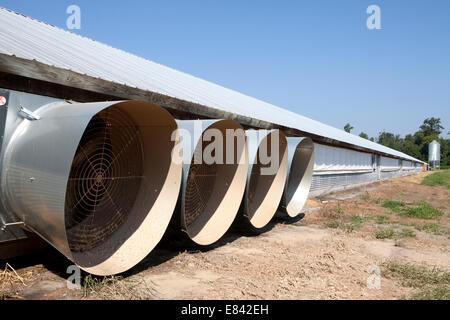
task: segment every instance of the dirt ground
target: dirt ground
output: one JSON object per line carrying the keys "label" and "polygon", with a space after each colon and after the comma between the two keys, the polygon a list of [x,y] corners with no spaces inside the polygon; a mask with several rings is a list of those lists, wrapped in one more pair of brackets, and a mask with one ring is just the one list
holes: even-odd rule
{"label": "dirt ground", "polygon": [[[450,272],[450,189],[420,185],[422,178],[430,173],[420,173],[413,176],[398,178],[309,200],[305,216],[290,220],[278,215],[263,234],[255,235],[236,224],[218,244],[208,248],[198,248],[179,236],[168,237],[139,265],[120,277],[94,278],[83,274],[84,282],[81,290],[68,290],[66,269],[71,263],[52,249],[44,254],[8,261],[8,268],[0,272],[0,297],[11,299],[400,299],[407,298],[419,290],[386,272],[383,266],[389,263],[436,268],[445,272]],[[401,216],[382,206],[385,200],[396,200],[409,203],[422,200],[445,213],[439,217],[429,220]],[[381,240],[377,232],[391,229],[397,235]],[[435,225],[433,231],[418,228],[426,223]]]}

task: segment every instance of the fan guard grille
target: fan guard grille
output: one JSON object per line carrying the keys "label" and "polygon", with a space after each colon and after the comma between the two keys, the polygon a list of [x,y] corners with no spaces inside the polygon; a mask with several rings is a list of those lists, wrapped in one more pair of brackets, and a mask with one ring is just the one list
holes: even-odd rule
{"label": "fan guard grille", "polygon": [[81,140],[72,164],[66,193],[65,220],[67,236],[70,249],[74,252],[84,252],[94,248],[109,238],[123,224],[134,205],[139,190],[143,181],[143,146],[141,134],[138,128],[126,113],[117,107],[112,107],[97,114],[90,122]]}
{"label": "fan guard grille", "polygon": [[209,165],[205,164],[193,164],[190,168],[186,184],[184,207],[184,212],[185,222],[187,227],[191,226],[199,216],[203,213],[207,206],[207,204],[213,193],[214,186],[216,181],[218,168],[217,164],[213,164]]}

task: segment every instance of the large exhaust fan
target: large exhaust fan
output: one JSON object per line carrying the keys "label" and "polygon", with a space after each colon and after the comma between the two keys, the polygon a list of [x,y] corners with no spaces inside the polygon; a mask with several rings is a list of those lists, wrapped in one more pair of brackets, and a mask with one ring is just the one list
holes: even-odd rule
{"label": "large exhaust fan", "polygon": [[311,138],[301,138],[292,137],[288,138],[287,137],[289,158],[288,172],[285,189],[282,201],[282,209],[291,217],[295,217],[299,215],[305,204],[309,194],[311,186],[314,167],[314,144]]}
{"label": "large exhaust fan", "polygon": [[237,122],[230,120],[209,120],[199,121],[178,121],[183,149],[183,174],[181,194],[181,215],[180,220],[182,228],[193,241],[200,245],[210,245],[219,240],[226,232],[233,222],[238,212],[245,188],[248,165],[248,152],[244,129]]}
{"label": "large exhaust fan", "polygon": [[279,130],[250,130],[246,132],[249,152],[249,166],[246,189],[243,202],[243,215],[253,228],[260,229],[266,226],[274,216],[280,204],[284,189],[287,174],[288,158],[288,154],[287,141],[285,135]]}
{"label": "large exhaust fan", "polygon": [[22,110],[22,117],[17,116],[18,125],[5,148],[2,170],[2,194],[3,204],[7,211],[25,223],[26,227],[37,233],[85,271],[98,275],[112,275],[126,271],[141,261],[156,245],[162,237],[173,214],[181,182],[181,166],[172,160],[172,150],[179,142],[176,122],[166,110],[150,103],[137,101],[76,104],[58,102],[45,105],[30,112]]}

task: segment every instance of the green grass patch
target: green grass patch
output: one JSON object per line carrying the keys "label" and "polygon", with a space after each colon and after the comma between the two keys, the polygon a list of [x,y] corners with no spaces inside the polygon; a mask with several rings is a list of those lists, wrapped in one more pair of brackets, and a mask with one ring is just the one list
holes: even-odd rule
{"label": "green grass patch", "polygon": [[424,178],[421,184],[423,185],[432,186],[440,186],[445,187],[450,190],[450,170],[442,170],[442,171],[434,173]]}
{"label": "green grass patch", "polygon": [[398,231],[397,236],[399,238],[403,238],[414,237],[416,236],[415,232],[412,230],[408,229],[404,228],[406,229],[402,229],[399,233]]}
{"label": "green grass patch", "polygon": [[382,203],[382,199],[378,198],[376,199],[375,200],[374,198],[373,203],[378,204],[378,205]]}
{"label": "green grass patch", "polygon": [[432,268],[430,269],[424,266],[418,266],[410,264],[405,264],[394,262],[387,262],[382,265],[384,270],[386,274],[399,279],[402,283],[402,285],[410,287],[417,288],[427,285],[441,285],[443,284],[450,285],[450,272],[436,268]]}
{"label": "green grass patch", "polygon": [[370,195],[366,190],[365,192],[362,196],[361,194],[361,199],[365,200],[369,200],[370,199]]}
{"label": "green grass patch", "polygon": [[357,227],[356,228],[353,224],[347,223],[341,225],[341,229],[348,233],[354,232]]}
{"label": "green grass patch", "polygon": [[375,223],[378,224],[387,224],[389,222],[390,218],[387,216],[377,216],[375,219]]}
{"label": "green grass patch", "polygon": [[450,272],[437,268],[429,268],[422,266],[417,266],[410,264],[404,264],[392,262],[387,262],[382,265],[382,269],[383,275],[394,278],[399,279],[402,285],[407,287],[411,287],[419,290],[411,295],[410,299],[419,300],[450,300]]}
{"label": "green grass patch", "polygon": [[396,236],[396,232],[392,229],[386,229],[384,230],[379,230],[375,232],[375,237],[378,239],[392,239]]}
{"label": "green grass patch", "polygon": [[327,228],[336,229],[340,227],[341,226],[341,222],[337,221],[330,221],[328,222],[327,222],[323,225]]}
{"label": "green grass patch", "polygon": [[440,234],[440,229],[438,224],[434,223],[426,223],[424,224],[418,225],[414,225],[414,226],[417,230],[429,233],[438,234]]}
{"label": "green grass patch", "polygon": [[446,285],[440,285],[438,286],[434,286],[430,288],[426,288],[414,294],[410,297],[410,299],[415,300],[450,300],[450,286]]}
{"label": "green grass patch", "polygon": [[434,219],[443,215],[445,213],[439,209],[433,207],[425,201],[420,201],[412,203],[407,203],[400,201],[392,200],[388,200],[383,202],[382,206],[402,216],[409,217],[425,219]]}
{"label": "green grass patch", "polygon": [[350,224],[357,228],[361,227],[364,223],[364,222],[368,220],[368,218],[366,216],[362,215],[353,215],[349,220]]}
{"label": "green grass patch", "polygon": [[384,201],[382,205],[383,207],[389,209],[394,212],[401,212],[401,211],[405,206],[406,208],[406,203],[402,202],[403,201],[388,200],[386,201]]}
{"label": "green grass patch", "polygon": [[349,233],[354,231],[355,230],[355,226],[350,223],[346,223],[339,221],[329,221],[331,222],[327,222],[323,225],[327,228],[336,229],[341,229]]}
{"label": "green grass patch", "polygon": [[324,224],[325,228],[337,229],[341,229],[347,232],[352,232],[356,229],[361,227],[364,223],[369,218],[363,215],[354,215],[347,220],[349,221],[339,220],[329,221]]}
{"label": "green grass patch", "polygon": [[374,235],[378,239],[395,239],[402,238],[415,237],[416,235],[414,231],[409,229],[405,228],[400,231],[397,231],[392,228],[387,228],[389,229],[383,229],[376,231]]}
{"label": "green grass patch", "polygon": [[414,203],[409,207],[404,210],[401,210],[400,215],[408,217],[411,217],[425,219],[433,219],[443,215],[444,213],[440,210],[433,207],[426,202],[424,201],[420,201]]}
{"label": "green grass patch", "polygon": [[110,277],[97,277],[89,274],[84,277],[82,287],[85,294],[86,295],[102,290],[102,288],[109,285],[112,285],[124,279],[121,277],[112,276]]}

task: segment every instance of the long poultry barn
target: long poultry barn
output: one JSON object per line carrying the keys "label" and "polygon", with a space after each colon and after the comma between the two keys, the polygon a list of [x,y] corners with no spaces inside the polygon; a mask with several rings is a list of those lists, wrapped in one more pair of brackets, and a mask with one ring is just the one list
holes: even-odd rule
{"label": "long poultry barn", "polygon": [[[0,179],[0,259],[23,254],[28,244],[39,236],[84,270],[97,275],[111,275],[126,271],[140,262],[158,243],[168,228],[177,228],[198,245],[211,245],[225,234],[233,222],[247,224],[250,228],[259,229],[266,225],[278,210],[293,217],[301,213],[307,197],[421,171],[423,163],[405,154],[270,104],[120,50],[0,7],[0,126],[1,134]],[[223,146],[224,157],[236,160],[229,163],[208,163],[196,160],[197,152],[207,148],[211,131],[221,133],[234,144],[231,151]],[[262,147],[273,143],[272,152],[277,154],[276,170],[269,172],[267,165],[259,158]],[[174,161],[174,149],[179,151],[182,161]],[[234,145],[241,132],[244,143]],[[227,137],[228,130],[233,130],[234,136]],[[189,139],[182,137],[182,132],[190,134]]]}

